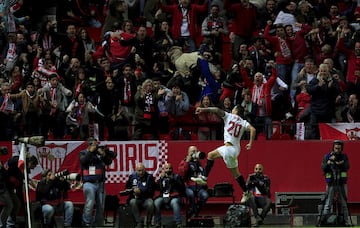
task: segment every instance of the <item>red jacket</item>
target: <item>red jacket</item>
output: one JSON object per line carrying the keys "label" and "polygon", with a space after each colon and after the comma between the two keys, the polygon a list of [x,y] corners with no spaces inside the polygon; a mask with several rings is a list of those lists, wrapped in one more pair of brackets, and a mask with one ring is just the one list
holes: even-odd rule
{"label": "red jacket", "polygon": [[360,58],[357,58],[354,51],[349,49],[345,47],[343,38],[339,38],[335,49],[336,51],[335,52],[339,51],[345,54],[347,57],[348,64],[347,69],[346,79],[347,81],[355,84],[356,83],[360,83],[360,77],[355,75],[355,72],[358,71],[360,72]]}
{"label": "red jacket", "polygon": [[[270,42],[273,47],[274,51],[279,53],[276,58],[276,63],[279,64],[291,64],[293,60],[292,57],[289,42],[286,40],[281,39],[277,36],[272,36],[269,34],[270,28],[270,27],[268,24],[265,28],[264,34],[264,38]],[[284,54],[285,53],[288,55],[284,56]],[[284,47],[282,49],[282,43]],[[289,53],[286,52],[288,51]]]}
{"label": "red jacket", "polygon": [[[275,69],[272,70],[272,74],[271,76],[264,85],[263,95],[265,99],[265,115],[267,116],[271,116],[272,114],[272,107],[271,94],[271,90],[274,85],[276,82],[277,74]],[[241,71],[244,83],[244,87],[248,87],[251,90],[252,94],[255,86],[255,82],[252,81],[248,75],[246,70],[244,69],[246,68],[242,68]]]}
{"label": "red jacket", "polygon": [[235,13],[234,24],[234,25],[231,32],[234,32],[236,35],[244,37],[252,37],[253,33],[257,30],[256,8],[254,5],[250,3],[250,7],[248,8],[244,8],[241,3],[239,3],[229,4],[229,0],[224,0],[224,8],[227,10]]}
{"label": "red jacket", "polygon": [[[188,11],[189,28],[190,36],[193,40],[194,39],[200,34],[201,30],[201,25],[198,25],[197,19],[199,15],[199,13],[208,11],[208,1],[204,1],[204,5],[190,4]],[[160,3],[159,7],[166,13],[168,13],[172,15],[172,22],[171,31],[174,39],[178,39],[181,35],[181,27],[183,16],[182,12],[179,5],[178,4],[168,5],[164,5]]]}

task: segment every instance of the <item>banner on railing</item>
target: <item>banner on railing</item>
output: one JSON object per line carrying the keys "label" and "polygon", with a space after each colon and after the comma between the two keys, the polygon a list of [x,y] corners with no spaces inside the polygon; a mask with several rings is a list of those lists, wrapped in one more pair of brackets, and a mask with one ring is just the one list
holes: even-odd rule
{"label": "banner on railing", "polygon": [[[134,171],[136,164],[140,162],[144,164],[148,172],[152,173],[155,176],[160,175],[162,167],[166,162],[168,158],[168,142],[161,140],[159,141],[121,141],[101,142],[101,145],[106,145],[111,150],[115,152],[117,156],[111,165],[107,167],[106,176],[107,179],[106,183],[125,183],[129,174]],[[27,151],[38,158],[39,164],[30,174],[30,178],[39,179],[41,178],[41,174],[44,169],[50,169],[55,173],[66,169],[71,173],[75,172],[81,174],[81,171],[79,159],[79,153],[87,148],[87,143],[83,141],[46,141],[45,146],[37,147],[28,144]],[[18,155],[20,150],[20,145],[13,145],[12,150],[14,155]]]}
{"label": "banner on railing", "polygon": [[324,140],[329,140],[327,139],[333,140],[337,139],[342,140],[360,140],[360,123],[320,123],[319,126],[321,139]]}

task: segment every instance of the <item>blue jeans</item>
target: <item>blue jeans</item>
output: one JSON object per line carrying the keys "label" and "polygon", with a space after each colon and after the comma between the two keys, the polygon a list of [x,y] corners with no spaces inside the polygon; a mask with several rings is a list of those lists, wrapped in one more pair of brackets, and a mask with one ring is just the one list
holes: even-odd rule
{"label": "blue jeans", "polygon": [[[93,225],[98,226],[103,226],[104,222],[104,216],[103,218],[105,195],[104,182],[95,183],[85,182],[83,185],[83,189],[85,201],[85,203],[83,211],[83,218],[82,218],[84,227],[85,226],[89,226]],[[93,223],[92,213],[93,215],[93,209],[96,202],[96,209],[95,220]]]}
{"label": "blue jeans", "polygon": [[181,216],[181,205],[182,199],[180,198],[172,198],[170,202],[167,205],[163,197],[159,197],[154,201],[155,209],[155,215],[154,220],[156,225],[161,224],[161,210],[162,208],[166,208],[167,209],[172,208],[173,212],[174,220],[176,224],[180,224],[182,223]]}
{"label": "blue jeans", "polygon": [[142,199],[136,199],[134,198],[130,200],[129,204],[136,223],[138,224],[142,224],[143,222],[143,220],[140,213],[141,209],[145,209],[147,213],[147,224],[150,224],[154,213],[154,203],[153,199],[149,198],[144,200]]}
{"label": "blue jeans", "polygon": [[323,214],[324,216],[329,214],[332,206],[335,195],[335,193],[338,193],[338,202],[341,203],[342,212],[344,217],[345,222],[349,223],[349,213],[347,205],[347,184],[340,184],[337,186],[333,186],[335,185],[328,184],[327,187],[327,195],[325,203],[323,210]]}
{"label": "blue jeans", "polygon": [[42,207],[42,211],[44,219],[44,224],[50,224],[53,217],[55,213],[55,211],[60,211],[64,210],[65,213],[64,218],[64,226],[71,226],[72,222],[73,215],[74,211],[74,207],[72,202],[70,201],[64,201],[64,204],[56,205],[58,206],[53,206],[49,204],[44,204]]}
{"label": "blue jeans", "polygon": [[[187,186],[185,192],[192,213],[198,214],[201,208],[206,202],[209,196],[208,192],[204,189],[194,185],[195,186]],[[197,206],[195,203],[195,197],[198,197],[198,201]]]}

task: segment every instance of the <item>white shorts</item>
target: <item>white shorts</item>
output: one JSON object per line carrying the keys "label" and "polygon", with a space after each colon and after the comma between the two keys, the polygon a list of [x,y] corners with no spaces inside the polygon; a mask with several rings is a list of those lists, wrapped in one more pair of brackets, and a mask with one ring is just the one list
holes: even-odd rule
{"label": "white shorts", "polygon": [[238,167],[238,157],[240,153],[240,148],[233,146],[224,146],[226,145],[217,148],[217,150],[221,155],[228,169],[229,168],[234,168]]}

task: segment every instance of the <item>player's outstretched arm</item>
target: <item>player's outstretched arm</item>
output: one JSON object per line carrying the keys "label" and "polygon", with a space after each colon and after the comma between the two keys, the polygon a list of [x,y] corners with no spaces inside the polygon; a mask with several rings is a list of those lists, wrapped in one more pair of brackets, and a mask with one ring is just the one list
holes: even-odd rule
{"label": "player's outstretched arm", "polygon": [[205,112],[211,112],[216,114],[221,117],[223,117],[225,115],[225,111],[219,108],[215,107],[211,107],[205,108],[197,107],[195,113],[195,114],[199,114]]}
{"label": "player's outstretched arm", "polygon": [[250,124],[248,128],[247,128],[250,132],[250,139],[247,145],[245,146],[247,150],[250,150],[252,147],[253,141],[254,143],[256,133],[256,129],[251,125]]}

